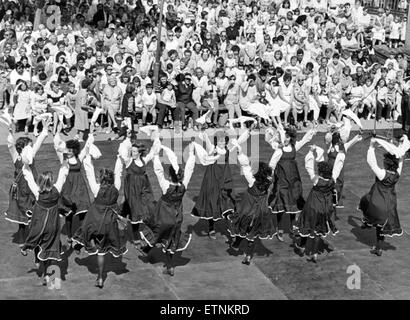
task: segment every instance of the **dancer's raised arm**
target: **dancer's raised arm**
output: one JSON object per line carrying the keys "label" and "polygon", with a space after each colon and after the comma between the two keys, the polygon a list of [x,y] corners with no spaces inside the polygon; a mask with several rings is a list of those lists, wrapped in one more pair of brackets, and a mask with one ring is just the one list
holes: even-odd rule
{"label": "dancer's raised arm", "polygon": [[371,139],[370,145],[367,154],[367,162],[372,170],[379,180],[383,180],[386,174],[386,171],[378,166],[376,157],[375,152],[375,146],[374,148],[375,140],[373,139]]}
{"label": "dancer's raised arm", "polygon": [[250,187],[252,187],[256,180],[255,179],[253,175],[251,165],[250,167],[250,162],[248,158],[245,154],[242,153],[242,150],[240,146],[238,146],[238,161],[241,167],[243,175],[244,175],[246,180],[247,180],[249,188]]}
{"label": "dancer's raised arm", "polygon": [[37,201],[39,197],[39,188],[35,181],[31,170],[29,166],[28,165],[24,165],[22,171],[23,169],[23,173],[25,180],[26,180],[29,187],[35,197]]}
{"label": "dancer's raised arm", "polygon": [[10,154],[12,158],[13,163],[15,163],[19,155],[17,151],[15,146],[15,142],[11,127],[9,127],[9,133],[7,137],[7,144]]}
{"label": "dancer's raised arm", "polygon": [[[39,199],[39,195],[40,189],[36,182],[35,181],[31,170],[29,166],[28,165],[24,165],[22,171],[23,169],[23,175],[26,180],[31,191],[37,200]],[[61,192],[64,183],[68,174],[69,170],[68,166],[66,162],[63,162],[62,166],[60,167],[58,176],[57,180],[54,185],[58,192]]]}
{"label": "dancer's raised arm", "polygon": [[[61,138],[59,132],[60,130],[57,130],[53,140],[54,140],[54,147],[58,158],[61,164],[64,160],[63,152],[62,148],[64,147],[65,149],[65,144],[63,140]],[[59,127],[61,130],[61,125],[59,125]]]}
{"label": "dancer's raised arm", "polygon": [[152,145],[149,153],[144,157],[143,156],[143,160],[145,163],[146,164],[151,161],[154,157],[156,153],[159,149],[161,145],[161,143],[158,135],[154,140],[153,145]]}
{"label": "dancer's raised arm", "polygon": [[318,181],[319,177],[315,171],[315,157],[313,151],[315,150],[315,146],[311,146],[309,152],[306,154],[305,159],[305,168],[308,173],[309,177],[315,186]]}
{"label": "dancer's raised arm", "polygon": [[332,173],[332,177],[334,181],[336,181],[340,174],[343,168],[346,155],[344,152],[339,152],[336,157],[333,168]]}
{"label": "dancer's raised arm", "polygon": [[33,145],[33,159],[40,148],[45,139],[47,138],[48,134],[48,130],[51,123],[51,118],[48,118],[47,121],[43,121],[43,127],[42,131],[38,137]]}
{"label": "dancer's raised arm", "polygon": [[362,140],[362,136],[359,134],[357,135],[350,140],[344,144],[345,151],[347,152],[348,150],[349,149],[356,144],[356,143],[361,141]]}
{"label": "dancer's raised arm", "polygon": [[316,160],[314,161],[319,162],[324,161],[324,150],[321,148],[317,146],[315,146],[316,156]]}
{"label": "dancer's raised arm", "polygon": [[184,185],[186,189],[192,176],[194,170],[195,164],[195,152],[194,154],[195,149],[194,144],[191,142],[189,146],[189,156],[187,161],[185,165],[183,182],[182,182]]}
{"label": "dancer's raised arm", "polygon": [[114,170],[114,184],[115,188],[119,191],[121,187],[122,176],[122,172],[124,164],[124,160],[119,157],[117,157],[117,159]]}
{"label": "dancer's raised arm", "polygon": [[163,167],[159,158],[159,154],[158,152],[154,155],[153,160],[153,166],[154,172],[157,178],[163,194],[167,194],[166,193],[170,185],[170,182],[165,178],[164,173]]}
{"label": "dancer's raised arm", "polygon": [[271,170],[275,170],[277,164],[281,158],[283,154],[283,151],[281,147],[277,148],[273,154],[269,163],[269,166],[273,169]]}
{"label": "dancer's raised arm", "polygon": [[69,167],[67,162],[65,161],[64,161],[61,167],[60,167],[56,183],[55,182],[54,186],[58,191],[60,193],[64,184],[69,173]]}
{"label": "dancer's raised arm", "polygon": [[208,135],[206,132],[202,132],[204,133],[200,133],[199,138],[205,142],[205,144],[206,150],[208,154],[211,154],[214,150],[214,144],[212,144]]}
{"label": "dancer's raised arm", "polygon": [[84,157],[83,163],[87,179],[89,183],[90,188],[93,193],[94,197],[97,197],[100,187],[96,180],[95,174],[94,167],[91,160],[91,156],[88,154]]}
{"label": "dancer's raised arm", "polygon": [[313,137],[316,133],[316,130],[314,129],[312,129],[308,131],[301,140],[296,142],[295,144],[295,148],[297,152],[298,151],[307,143],[310,142]]}

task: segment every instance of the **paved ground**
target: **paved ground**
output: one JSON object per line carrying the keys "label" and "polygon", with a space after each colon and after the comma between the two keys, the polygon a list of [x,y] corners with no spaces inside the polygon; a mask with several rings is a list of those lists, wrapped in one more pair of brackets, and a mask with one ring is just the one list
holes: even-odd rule
{"label": "paved ground", "polygon": [[[230,251],[226,243],[224,223],[217,224],[218,240],[210,240],[202,234],[207,225],[188,214],[193,206],[193,200],[198,193],[204,169],[197,165],[184,201],[185,210],[184,227],[193,231],[193,238],[189,247],[178,259],[175,277],[162,275],[163,257],[159,252],[154,250],[147,260],[140,258],[130,244],[128,253],[121,260],[109,258],[107,262],[107,279],[103,290],[93,287],[97,269],[95,257],[89,257],[84,253],[78,256],[69,251],[62,264],[63,280],[61,290],[51,290],[40,286],[31,254],[26,257],[21,256],[13,238],[17,226],[0,219],[0,299],[195,299],[406,299],[410,299],[410,262],[409,249],[410,215],[408,210],[410,203],[408,195],[410,183],[409,162],[406,162],[401,179],[397,188],[399,213],[405,233],[402,237],[387,239],[386,250],[381,258],[369,254],[369,247],[375,239],[375,231],[361,231],[359,215],[356,209],[360,196],[367,192],[374,178],[365,161],[368,141],[355,145],[349,153],[346,164],[345,209],[338,211],[340,234],[330,239],[337,250],[323,253],[318,264],[312,264],[293,252],[290,239],[286,236],[284,244],[273,239],[257,244],[256,257],[248,268],[241,264],[242,256]],[[7,194],[13,173],[10,157],[4,144],[5,135],[1,135],[0,158],[0,208],[4,211],[7,206]],[[49,168],[57,172],[58,162],[51,144],[45,144],[37,157],[38,172]],[[105,166],[112,167],[118,142],[97,142],[105,158],[95,162],[95,168]],[[346,285],[348,275],[346,271],[351,264],[357,264],[361,269],[361,290],[349,290]],[[299,153],[299,161],[306,197],[311,187],[302,163],[308,147],[304,147]],[[233,165],[235,193],[239,194],[245,189],[245,180],[240,175],[237,167]],[[260,145],[261,160],[268,161],[273,151],[261,140]],[[148,173],[156,195],[161,193],[150,164]],[[324,135],[319,133],[313,141],[321,146]],[[256,154],[250,146],[250,154]]]}

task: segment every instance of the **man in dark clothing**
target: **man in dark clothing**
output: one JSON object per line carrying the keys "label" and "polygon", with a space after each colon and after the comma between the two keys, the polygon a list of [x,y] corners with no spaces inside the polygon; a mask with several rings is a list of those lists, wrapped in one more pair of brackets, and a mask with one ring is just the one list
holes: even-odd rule
{"label": "man in dark clothing", "polygon": [[186,109],[192,112],[192,117],[194,124],[194,130],[199,130],[195,122],[198,117],[198,109],[192,97],[193,89],[194,91],[194,86],[191,82],[191,77],[190,73],[185,75],[180,75],[180,77],[176,89],[176,106],[180,113],[182,124],[183,122],[182,129],[185,131],[187,128],[185,120],[185,115]]}

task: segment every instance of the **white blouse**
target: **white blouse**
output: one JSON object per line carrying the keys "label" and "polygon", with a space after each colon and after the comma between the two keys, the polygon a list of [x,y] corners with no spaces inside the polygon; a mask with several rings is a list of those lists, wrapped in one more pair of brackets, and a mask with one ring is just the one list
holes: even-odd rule
{"label": "white blouse", "polygon": [[[166,179],[164,175],[164,171],[160,160],[158,155],[155,155],[153,161],[153,167],[163,194],[167,194],[166,193],[170,186],[173,183]],[[193,152],[190,152],[188,159],[185,165],[184,175],[183,179],[182,184],[187,188],[195,167],[195,156]]]}
{"label": "white blouse", "polygon": [[[325,179],[321,177],[316,173],[314,168],[315,164],[315,158],[312,151],[309,151],[305,158],[305,167],[314,185],[316,185],[319,180],[319,178]],[[338,154],[335,161],[332,172],[332,178],[335,182],[339,176],[344,164],[345,157],[345,153],[338,153]]]}
{"label": "white blouse", "polygon": [[[85,170],[87,179],[89,183],[90,188],[95,198],[97,196],[100,189],[100,185],[96,181],[94,167],[91,160],[91,157],[88,153],[84,159],[83,163],[84,165]],[[119,172],[119,169],[116,165],[114,173],[114,184],[115,188],[119,191],[121,187],[121,172]]]}
{"label": "white blouse", "polygon": [[[24,164],[23,169],[23,173],[24,177],[26,180],[30,189],[34,195],[37,201],[39,198],[39,192],[40,190],[34,179],[32,172],[29,166]],[[57,180],[54,186],[58,191],[60,193],[64,184],[69,171],[68,165],[64,165],[60,168]]]}

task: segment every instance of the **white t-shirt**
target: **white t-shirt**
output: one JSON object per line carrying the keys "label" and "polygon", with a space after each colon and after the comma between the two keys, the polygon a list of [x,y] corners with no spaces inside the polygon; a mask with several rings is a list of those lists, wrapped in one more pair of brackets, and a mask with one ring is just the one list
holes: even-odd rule
{"label": "white t-shirt", "polygon": [[142,102],[144,106],[148,106],[150,107],[155,106],[157,97],[156,96],[155,92],[153,90],[151,94],[149,94],[145,91],[142,96]]}

